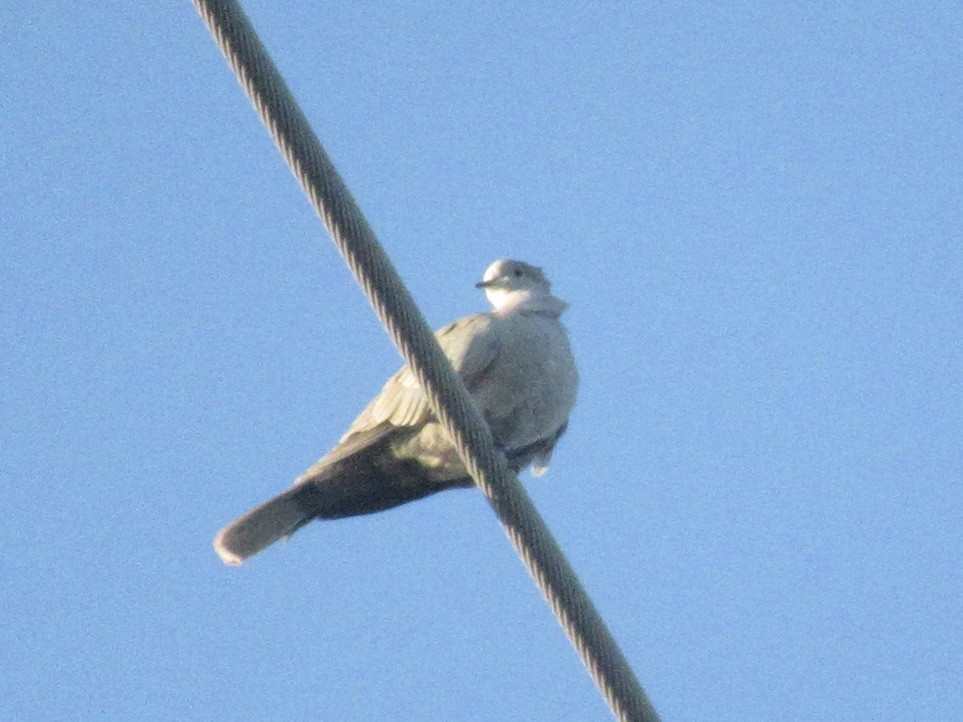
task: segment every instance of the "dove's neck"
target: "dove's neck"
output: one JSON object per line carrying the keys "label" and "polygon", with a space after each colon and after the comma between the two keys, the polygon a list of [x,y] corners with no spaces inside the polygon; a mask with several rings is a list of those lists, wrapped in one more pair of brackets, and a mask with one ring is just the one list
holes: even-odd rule
{"label": "dove's neck", "polygon": [[502,316],[514,313],[526,313],[543,314],[557,319],[568,306],[566,302],[554,296],[549,292],[528,289],[522,290],[509,290],[492,288],[486,290],[486,295],[493,308],[494,313]]}

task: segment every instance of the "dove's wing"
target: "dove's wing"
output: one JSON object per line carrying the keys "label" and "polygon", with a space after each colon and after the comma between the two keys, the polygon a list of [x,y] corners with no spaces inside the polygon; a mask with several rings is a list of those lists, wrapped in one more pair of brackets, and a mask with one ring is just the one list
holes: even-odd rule
{"label": "dove's wing", "polygon": [[[498,357],[503,344],[499,319],[491,314],[477,314],[460,319],[439,330],[436,334],[440,346],[470,391],[483,379],[486,371]],[[428,402],[411,370],[406,366],[389,379],[381,391],[360,414],[338,444],[353,446],[351,438],[384,427],[418,427],[434,417]]]}

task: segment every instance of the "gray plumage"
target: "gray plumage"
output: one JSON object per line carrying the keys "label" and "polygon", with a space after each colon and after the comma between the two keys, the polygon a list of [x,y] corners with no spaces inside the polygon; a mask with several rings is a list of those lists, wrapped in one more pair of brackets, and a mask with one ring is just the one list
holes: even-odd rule
{"label": "gray plumage", "polygon": [[[531,465],[536,476],[544,472],[558,438],[564,431],[575,400],[578,378],[565,331],[558,318],[568,305],[551,294],[549,283],[540,269],[520,261],[499,260],[490,265],[478,287],[484,288],[494,311],[461,318],[435,333],[440,345],[465,383],[490,426],[495,440],[516,472]],[[244,515],[223,529],[214,541],[215,549],[226,564],[238,564],[278,540],[288,536],[312,519],[331,519],[381,511],[448,488],[472,486],[472,482],[410,370],[406,366],[389,379],[379,394],[367,405],[335,447],[307,471],[288,490]]]}

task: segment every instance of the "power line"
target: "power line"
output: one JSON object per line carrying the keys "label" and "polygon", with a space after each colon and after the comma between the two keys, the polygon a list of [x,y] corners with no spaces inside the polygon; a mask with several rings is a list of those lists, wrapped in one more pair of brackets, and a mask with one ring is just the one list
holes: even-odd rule
{"label": "power line", "polygon": [[444,425],[469,473],[490,502],[514,547],[527,567],[616,717],[626,721],[651,722],[659,719],[622,652],[517,477],[508,470],[503,454],[495,447],[488,424],[474,406],[466,388],[442,352],[423,317],[329,159],[240,6],[232,0],[192,0],[256,110],[400,352],[424,390],[439,421]]}

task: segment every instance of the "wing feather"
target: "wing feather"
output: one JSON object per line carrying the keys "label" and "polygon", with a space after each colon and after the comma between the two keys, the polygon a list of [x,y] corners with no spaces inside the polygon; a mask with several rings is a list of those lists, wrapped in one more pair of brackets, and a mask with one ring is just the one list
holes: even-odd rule
{"label": "wing feather", "polygon": [[[470,391],[483,377],[485,372],[497,358],[502,346],[499,319],[491,314],[479,314],[463,318],[448,325],[436,332],[436,336],[442,349]],[[411,371],[405,366],[387,381],[381,391],[360,414],[342,438],[342,444],[353,435],[369,431],[386,424],[398,428],[420,426],[432,418],[432,412],[425,396]]]}

